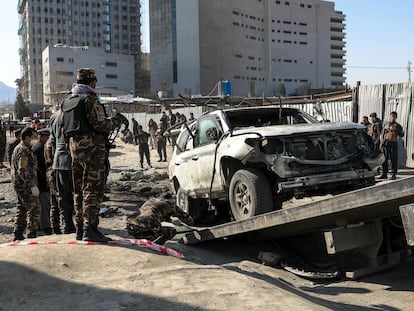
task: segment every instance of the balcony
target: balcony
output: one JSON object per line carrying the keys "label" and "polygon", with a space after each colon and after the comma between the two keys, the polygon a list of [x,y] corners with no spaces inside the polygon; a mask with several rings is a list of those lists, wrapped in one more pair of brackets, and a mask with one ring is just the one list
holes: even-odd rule
{"label": "balcony", "polygon": [[17,12],[20,14],[22,14],[24,11],[27,0],[19,0],[18,3],[17,8]]}

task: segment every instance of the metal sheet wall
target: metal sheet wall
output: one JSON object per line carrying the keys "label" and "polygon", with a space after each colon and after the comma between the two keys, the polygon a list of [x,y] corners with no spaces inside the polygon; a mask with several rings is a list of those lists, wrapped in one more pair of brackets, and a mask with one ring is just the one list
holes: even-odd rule
{"label": "metal sheet wall", "polygon": [[352,101],[339,101],[335,102],[322,102],[314,104],[307,104],[285,105],[282,106],[288,107],[292,107],[301,109],[313,116],[319,120],[328,120],[331,122],[352,122],[353,106]]}

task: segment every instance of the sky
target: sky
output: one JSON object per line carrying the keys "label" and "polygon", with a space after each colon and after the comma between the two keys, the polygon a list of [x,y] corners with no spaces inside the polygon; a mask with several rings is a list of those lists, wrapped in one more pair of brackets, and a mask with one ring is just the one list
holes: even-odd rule
{"label": "sky", "polygon": [[[412,35],[414,28],[414,0],[335,0],[335,10],[343,12],[346,16],[346,81],[349,86],[355,86],[358,80],[363,84],[375,84],[408,82],[409,77],[408,68],[409,60],[413,63],[411,67],[411,81],[414,81],[414,39]],[[18,27],[17,0],[2,1],[2,8],[0,12],[0,29],[3,48],[0,51],[0,81],[9,86],[16,87],[14,82],[20,75],[19,54],[18,56],[19,40],[17,33]],[[143,46],[145,51],[149,51],[148,32],[146,28]],[[145,9],[146,15],[149,9]]]}

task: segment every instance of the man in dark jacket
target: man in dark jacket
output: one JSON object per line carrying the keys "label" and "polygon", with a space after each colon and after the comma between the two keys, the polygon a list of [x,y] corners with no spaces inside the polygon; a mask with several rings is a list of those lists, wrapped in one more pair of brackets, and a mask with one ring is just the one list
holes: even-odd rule
{"label": "man in dark jacket", "polygon": [[[73,221],[74,211],[73,191],[72,172],[72,161],[71,156],[66,144],[64,135],[61,130],[62,124],[62,111],[58,110],[50,117],[51,131],[50,137],[52,148],[52,167],[55,177],[56,191],[56,195],[58,207],[61,218],[63,221],[63,233],[68,234],[76,232],[75,226]],[[82,215],[78,214],[79,218],[80,227],[83,222]],[[79,236],[77,236],[77,240],[82,240],[83,236],[81,235],[81,231],[79,231]]]}
{"label": "man in dark jacket", "polygon": [[49,138],[50,133],[48,129],[42,129],[38,131],[38,143],[31,149],[36,156],[38,164],[38,170],[37,175],[39,191],[40,191],[39,197],[40,207],[40,230],[42,230],[44,234],[48,235],[52,234],[52,231],[50,219],[50,189],[47,180],[46,172],[47,170],[44,153],[44,147],[46,142]]}
{"label": "man in dark jacket", "polygon": [[14,131],[14,135],[15,139],[7,146],[7,151],[9,163],[11,166],[11,159],[14,148],[20,143],[21,139],[21,129],[19,129]]}

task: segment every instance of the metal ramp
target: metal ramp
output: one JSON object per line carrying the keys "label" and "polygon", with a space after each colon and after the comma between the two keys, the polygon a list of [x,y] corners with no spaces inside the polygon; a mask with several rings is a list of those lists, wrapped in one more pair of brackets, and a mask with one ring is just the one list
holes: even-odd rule
{"label": "metal ramp", "polygon": [[399,207],[407,204],[414,203],[414,176],[394,181],[383,183],[334,196],[329,198],[260,215],[248,219],[200,229],[186,234],[181,238],[183,243],[191,245],[206,241],[250,233],[254,233],[255,239],[267,240],[295,235],[318,230],[329,230],[330,228],[343,227],[362,222],[400,215]]}

